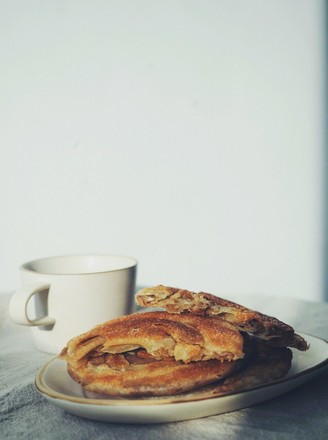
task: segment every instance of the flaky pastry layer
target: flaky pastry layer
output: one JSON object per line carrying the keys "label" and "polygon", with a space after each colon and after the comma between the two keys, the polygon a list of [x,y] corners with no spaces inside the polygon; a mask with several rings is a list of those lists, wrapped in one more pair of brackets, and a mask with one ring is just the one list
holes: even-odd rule
{"label": "flaky pastry layer", "polygon": [[205,292],[195,293],[187,290],[160,285],[143,289],[136,294],[136,303],[144,307],[160,307],[165,309],[169,313],[181,315],[187,313],[202,316],[220,317],[234,326],[241,331],[245,331],[261,339],[268,341],[271,345],[279,347],[293,347],[303,351],[308,349],[307,343],[300,335],[296,334],[291,326],[275,318],[250,309],[235,303]]}
{"label": "flaky pastry layer", "polygon": [[74,380],[80,383],[85,391],[104,394],[103,395],[124,397],[159,396],[187,392],[217,381],[227,377],[240,369],[243,364],[243,360],[231,362],[222,362],[215,359],[206,361],[186,363],[169,360],[156,360],[155,358],[144,361],[143,357],[139,358],[138,350],[132,352],[104,355],[102,359],[91,359],[85,364],[78,367],[68,364],[68,372]]}
{"label": "flaky pastry layer", "polygon": [[70,340],[59,356],[68,363],[68,371],[72,378],[81,384],[85,390],[113,396],[154,396],[180,393],[195,389],[228,376],[241,367],[247,348],[243,335],[231,324],[216,318],[193,315],[173,315],[166,312],[153,311],[155,312],[138,313],[118,318],[99,325],[89,331]]}
{"label": "flaky pastry layer", "polygon": [[243,345],[244,341],[242,334],[230,323],[219,319],[194,315],[175,315],[164,312],[155,312],[138,313],[121,317],[96,326],[88,332],[73,338],[67,343],[67,347],[63,350],[62,355],[73,365],[77,367],[87,362],[89,357],[95,353],[100,354],[109,354],[122,353],[141,348],[158,360],[172,359],[186,363],[195,361],[216,359],[222,361],[232,361],[244,357]]}

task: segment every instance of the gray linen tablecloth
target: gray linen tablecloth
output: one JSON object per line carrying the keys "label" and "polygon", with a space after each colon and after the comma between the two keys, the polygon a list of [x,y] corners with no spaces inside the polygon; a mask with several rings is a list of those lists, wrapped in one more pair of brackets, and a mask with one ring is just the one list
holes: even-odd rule
{"label": "gray linen tablecloth", "polygon": [[[300,387],[284,395],[246,409],[215,416],[189,421],[161,424],[134,425],[124,424],[115,424],[93,421],[69,414],[48,402],[36,390],[34,380],[39,368],[53,356],[36,350],[31,339],[30,329],[13,324],[8,315],[9,294],[1,294],[0,300],[0,438],[8,440],[13,439],[57,439],[65,440],[110,439],[125,440],[138,439],[142,440],[153,439],[226,439],[282,439],[313,440],[326,439],[328,431],[328,370]],[[275,316],[291,324],[299,331],[323,338],[328,340],[328,304],[307,302],[290,299],[274,298],[263,296],[230,298],[245,305]]]}

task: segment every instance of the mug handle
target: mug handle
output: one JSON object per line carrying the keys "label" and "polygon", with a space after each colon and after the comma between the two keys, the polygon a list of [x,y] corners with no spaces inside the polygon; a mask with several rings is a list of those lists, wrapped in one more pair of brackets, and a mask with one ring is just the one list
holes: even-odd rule
{"label": "mug handle", "polygon": [[54,325],[56,321],[55,319],[49,316],[45,316],[41,318],[31,319],[28,317],[27,310],[27,306],[29,301],[33,295],[38,294],[47,294],[49,290],[50,286],[49,284],[42,284],[38,283],[28,285],[16,291],[12,296],[10,300],[9,307],[9,314],[12,320],[18,324],[28,326],[47,326]]}

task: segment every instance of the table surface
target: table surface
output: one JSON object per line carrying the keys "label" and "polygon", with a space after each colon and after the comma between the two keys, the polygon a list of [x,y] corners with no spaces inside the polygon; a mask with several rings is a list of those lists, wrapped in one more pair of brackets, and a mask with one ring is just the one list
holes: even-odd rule
{"label": "table surface", "polygon": [[[278,439],[317,440],[326,438],[328,430],[328,374],[327,370],[305,384],[284,395],[242,410],[195,420],[171,423],[137,425],[104,423],[93,421],[69,414],[50,403],[37,392],[34,383],[37,370],[54,356],[37,351],[33,344],[30,329],[14,324],[8,316],[8,306],[10,294],[0,294],[0,439],[60,439],[64,440],[115,439],[125,440],[136,439],[200,439],[204,440],[215,439]],[[260,296],[229,297],[244,305],[274,316],[292,325],[297,331],[313,335],[328,340],[328,303],[316,303],[288,298]]]}

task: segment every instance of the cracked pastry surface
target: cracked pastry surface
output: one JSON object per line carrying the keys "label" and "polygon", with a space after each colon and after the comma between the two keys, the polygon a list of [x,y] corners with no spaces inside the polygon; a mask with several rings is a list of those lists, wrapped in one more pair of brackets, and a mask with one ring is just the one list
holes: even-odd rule
{"label": "cracked pastry surface", "polygon": [[178,362],[171,359],[157,360],[153,357],[145,359],[143,351],[135,351],[118,354],[110,354],[95,358],[91,358],[83,365],[78,367],[68,364],[68,372],[73,379],[81,384],[85,391],[89,391],[110,396],[131,397],[158,396],[183,393],[217,381],[227,377],[240,369],[244,361],[224,362],[214,359],[206,361],[188,363]]}
{"label": "cracked pastry surface", "polygon": [[115,319],[95,327],[88,332],[71,339],[61,353],[60,357],[68,362],[68,373],[87,390],[111,395],[128,396],[163,395],[180,393],[199,387],[226,377],[236,371],[242,365],[245,354],[244,336],[229,323],[219,319],[194,315],[173,315],[166,312],[153,312],[131,314]]}
{"label": "cracked pastry surface", "polygon": [[158,403],[162,402],[169,403],[183,402],[208,399],[223,396],[248,390],[266,385],[282,378],[288,373],[291,367],[293,355],[291,349],[284,347],[279,348],[270,346],[266,341],[251,337],[250,343],[251,347],[251,352],[246,363],[239,369],[232,374],[218,381],[197,389],[177,395],[166,396],[165,400],[160,397],[149,397],[147,400]]}
{"label": "cracked pastry surface", "polygon": [[205,292],[195,293],[185,290],[160,285],[140,290],[136,296],[136,302],[143,307],[160,307],[166,310],[132,314],[108,321],[70,340],[62,351],[59,357],[67,362],[67,371],[74,380],[80,383],[85,391],[117,398],[132,398],[159,399],[163,397],[173,402],[207,398],[236,392],[276,380],[286,374],[291,365],[292,353],[288,346],[303,350],[308,348],[306,341],[294,332],[292,327],[277,319]]}
{"label": "cracked pastry surface", "polygon": [[279,347],[293,347],[305,352],[308,347],[306,341],[299,335],[295,333],[293,328],[287,324],[275,318],[250,309],[243,306],[208,293],[203,292],[195,293],[187,290],[159,285],[153,287],[142,289],[136,295],[136,303],[144,307],[160,307],[173,314],[180,314],[188,313],[203,316],[211,316],[219,317],[229,322],[239,330],[248,332],[261,339],[268,341],[271,345]]}

